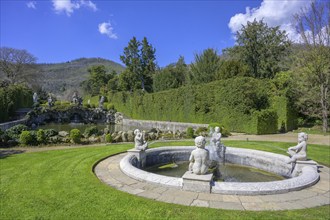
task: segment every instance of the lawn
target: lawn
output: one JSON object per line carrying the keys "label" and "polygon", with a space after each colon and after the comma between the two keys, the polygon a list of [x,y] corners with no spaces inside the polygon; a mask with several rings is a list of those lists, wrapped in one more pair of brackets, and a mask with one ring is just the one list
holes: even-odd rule
{"label": "lawn", "polygon": [[[132,147],[132,144],[118,144],[100,147],[89,147],[18,154],[0,158],[0,196],[1,200],[0,219],[235,219],[239,218],[246,219],[267,219],[271,218],[280,219],[329,219],[330,205],[308,209],[287,211],[261,211],[263,212],[221,210],[196,207],[189,207],[159,202],[132,195],[119,191],[104,184],[97,179],[92,171],[93,165],[101,158],[124,151]],[[291,144],[266,142],[251,142],[225,141],[226,145],[266,150],[271,152],[282,153]],[[329,150],[327,146],[309,145],[311,158],[324,164],[329,164]],[[152,148],[164,145],[192,145],[192,141],[182,142],[153,143]]]}

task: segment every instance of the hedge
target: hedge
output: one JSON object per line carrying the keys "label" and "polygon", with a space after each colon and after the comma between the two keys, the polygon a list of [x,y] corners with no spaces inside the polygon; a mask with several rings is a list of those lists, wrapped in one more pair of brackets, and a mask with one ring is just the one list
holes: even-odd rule
{"label": "hedge", "polygon": [[[231,131],[254,133],[270,132],[268,129],[264,130],[262,126],[258,128],[258,124],[255,118],[263,119],[256,116],[256,112],[267,109],[274,109],[279,116],[281,102],[277,101],[278,105],[272,103],[274,99],[273,98],[274,85],[271,80],[265,79],[258,79],[247,77],[238,77],[225,80],[217,81],[206,84],[193,86],[185,86],[175,89],[154,93],[137,92],[133,93],[126,92],[110,93],[108,98],[109,102],[113,103],[118,111],[122,112],[129,117],[136,119],[150,120],[171,121],[198,123],[209,123],[216,122],[220,123],[226,128]],[[287,125],[290,120],[290,114],[281,114],[281,120],[285,120]],[[277,109],[273,108],[277,105]],[[278,121],[275,125],[278,126]],[[277,130],[272,132],[277,133]]]}
{"label": "hedge", "polygon": [[15,85],[11,85],[7,87],[4,87],[0,88],[0,122],[4,122],[8,120],[11,116],[13,116],[15,112],[18,108],[31,107],[33,103],[32,95],[32,91],[30,89],[23,85],[19,84]]}

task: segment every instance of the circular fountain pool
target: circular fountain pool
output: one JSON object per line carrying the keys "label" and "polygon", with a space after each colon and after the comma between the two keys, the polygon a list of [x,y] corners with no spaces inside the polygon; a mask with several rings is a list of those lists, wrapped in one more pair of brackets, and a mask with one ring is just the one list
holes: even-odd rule
{"label": "circular fountain pool", "polygon": [[[282,193],[302,189],[310,186],[314,184],[319,180],[319,176],[316,165],[304,164],[297,166],[293,168],[291,164],[287,164],[288,157],[281,155],[261,151],[245,149],[227,147],[225,159],[226,159],[226,163],[229,163],[241,166],[247,166],[259,169],[288,179],[278,180],[268,182],[264,181],[260,182],[218,182],[214,181],[210,184],[212,185],[211,193],[248,195],[265,194],[271,194]],[[170,176],[161,175],[146,171],[139,168],[139,162],[136,155],[130,153],[122,159],[120,163],[120,167],[123,172],[130,177],[138,180],[182,189],[183,183],[182,178]],[[181,163],[188,160],[191,152],[196,147],[159,147],[161,148],[150,149],[145,152],[145,167],[152,167],[160,164]]]}

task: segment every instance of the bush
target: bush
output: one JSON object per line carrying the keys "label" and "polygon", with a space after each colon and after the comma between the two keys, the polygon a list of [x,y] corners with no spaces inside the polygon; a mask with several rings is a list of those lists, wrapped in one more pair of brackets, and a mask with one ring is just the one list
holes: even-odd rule
{"label": "bush", "polygon": [[203,136],[207,135],[208,129],[205,127],[198,127],[196,131],[195,130],[195,134],[199,136],[202,135]]}
{"label": "bush", "polygon": [[52,137],[58,135],[58,131],[57,131],[54,129],[45,129],[44,131],[46,138]]}
{"label": "bush", "polygon": [[70,132],[70,138],[73,143],[80,143],[81,138],[81,134],[80,130],[76,129],[72,129]]}
{"label": "bush", "polygon": [[110,103],[108,104],[107,104],[106,108],[107,110],[111,110],[115,109],[114,106],[114,104]]}
{"label": "bush", "polygon": [[29,131],[24,131],[26,130],[22,131],[19,138],[19,142],[23,145],[34,145],[36,141],[34,135]]}
{"label": "bush", "polygon": [[186,131],[186,134],[187,138],[194,138],[194,131],[192,127],[188,127]]}
{"label": "bush", "polygon": [[91,105],[87,103],[82,105],[86,108],[91,108]]}
{"label": "bush", "polygon": [[97,127],[96,126],[92,126],[87,128],[86,128],[84,132],[84,136],[87,137],[89,137],[93,135],[98,135],[99,131]]}
{"label": "bush", "polygon": [[108,134],[106,134],[105,137],[105,142],[110,143],[114,140],[113,139],[110,133]]}
{"label": "bush", "polygon": [[9,138],[9,139],[14,140],[19,140],[20,136],[20,135],[22,132],[23,131],[27,131],[28,129],[28,127],[27,126],[22,124],[17,124],[19,125],[16,125],[6,130],[5,133]]}
{"label": "bush", "polygon": [[46,134],[45,136],[45,131],[43,129],[39,129],[36,134],[36,138],[38,143],[41,144],[45,144],[47,141]]}

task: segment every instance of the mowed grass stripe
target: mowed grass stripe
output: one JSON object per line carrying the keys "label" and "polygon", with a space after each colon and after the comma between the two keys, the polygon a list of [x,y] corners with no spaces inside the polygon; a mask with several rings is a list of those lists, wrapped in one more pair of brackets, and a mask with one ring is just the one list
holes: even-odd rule
{"label": "mowed grass stripe", "polygon": [[[0,160],[1,165],[0,176],[1,190],[1,204],[0,219],[220,219],[235,219],[239,218],[248,219],[263,219],[268,218],[289,219],[293,218],[327,219],[330,207],[326,206],[303,210],[283,211],[274,212],[270,211],[259,212],[222,210],[183,206],[158,202],[121,192],[104,184],[96,178],[92,171],[93,163],[109,155],[124,151],[132,147],[131,143],[101,147],[88,147],[13,155]],[[169,145],[184,145],[188,142],[173,142]]]}

